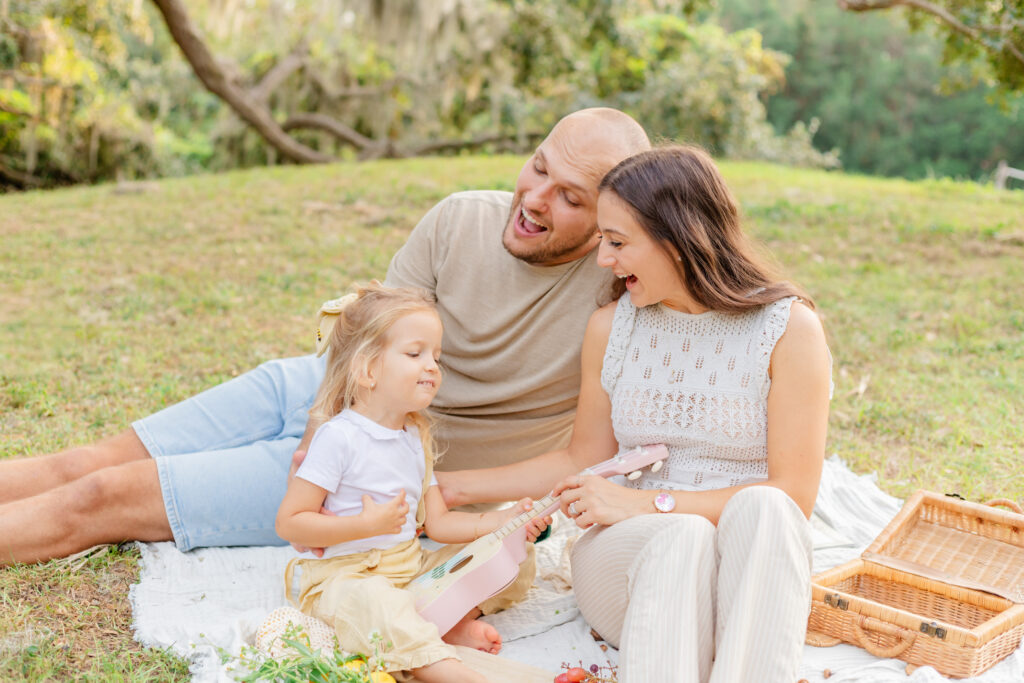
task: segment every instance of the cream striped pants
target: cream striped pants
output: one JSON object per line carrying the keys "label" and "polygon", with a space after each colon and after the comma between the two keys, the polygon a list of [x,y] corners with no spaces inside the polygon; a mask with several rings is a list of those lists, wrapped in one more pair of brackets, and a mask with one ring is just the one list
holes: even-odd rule
{"label": "cream striped pants", "polygon": [[696,514],[653,514],[634,517],[609,527],[594,527],[579,538],[572,552],[572,575],[579,608],[589,624],[619,651],[619,683],[795,683],[801,660],[809,608],[812,547],[808,522],[796,504],[779,488],[755,485],[737,492],[725,506],[717,527]]}

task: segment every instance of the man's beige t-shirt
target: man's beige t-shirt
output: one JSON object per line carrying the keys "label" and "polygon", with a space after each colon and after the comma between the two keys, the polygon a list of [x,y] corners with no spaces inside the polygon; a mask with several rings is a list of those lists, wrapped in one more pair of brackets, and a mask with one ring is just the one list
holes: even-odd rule
{"label": "man's beige t-shirt", "polygon": [[502,233],[508,219],[513,194],[494,190],[455,193],[437,204],[418,224],[390,264],[386,280],[387,285],[421,287],[435,295],[444,329],[442,352],[443,383],[432,406],[437,422],[435,433],[442,456],[438,470],[471,469],[511,463],[568,445],[580,386],[580,352],[585,327],[600,298],[608,291],[611,274],[596,265],[596,250],[578,261],[551,267],[530,265],[510,255],[502,245]]}

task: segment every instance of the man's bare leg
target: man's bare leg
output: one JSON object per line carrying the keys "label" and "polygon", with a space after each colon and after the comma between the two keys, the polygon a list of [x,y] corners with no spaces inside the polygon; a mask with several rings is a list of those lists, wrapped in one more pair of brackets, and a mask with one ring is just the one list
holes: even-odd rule
{"label": "man's bare leg", "polygon": [[43,493],[0,505],[0,566],[18,562],[35,562],[68,555],[101,543],[121,542],[127,540],[164,541],[173,539],[165,511],[155,460],[147,459],[100,469]]}
{"label": "man's bare leg", "polygon": [[149,459],[149,454],[133,429],[124,432],[91,445],[72,448],[52,454],[24,458],[0,460],[0,504],[31,497],[83,477],[103,468],[116,466],[136,461]]}

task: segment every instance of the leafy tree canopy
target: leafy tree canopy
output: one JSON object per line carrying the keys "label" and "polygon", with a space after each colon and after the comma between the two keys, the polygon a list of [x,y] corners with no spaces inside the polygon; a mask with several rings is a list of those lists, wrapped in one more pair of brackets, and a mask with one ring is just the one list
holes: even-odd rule
{"label": "leafy tree canopy", "polygon": [[33,187],[59,183],[88,182],[118,176],[132,177],[150,174],[155,167],[169,174],[196,168],[210,155],[201,142],[175,131],[166,114],[179,106],[179,116],[210,115],[211,99],[191,95],[177,99],[169,91],[188,73],[182,68],[164,68],[162,62],[169,46],[154,27],[144,7],[133,0],[11,0],[0,5],[0,186]]}
{"label": "leafy tree canopy", "polygon": [[789,55],[784,84],[765,101],[769,120],[782,132],[801,120],[821,122],[813,143],[821,149],[839,149],[844,168],[858,172],[909,177],[946,176],[983,179],[990,176],[1001,159],[1013,166],[1024,166],[1024,135],[1019,134],[1024,116],[1024,96],[1002,92],[976,78],[978,63],[942,65],[944,38],[932,25],[910,32],[903,14],[879,12],[854,18],[835,4],[806,0],[720,0],[714,19],[733,32],[749,26],[760,32],[766,46]]}
{"label": "leafy tree canopy", "polygon": [[[0,5],[0,181],[12,188],[183,173],[202,168],[221,169],[293,159],[289,150],[309,149],[311,159],[407,155],[475,148],[524,151],[563,114],[579,107],[605,104],[627,110],[647,125],[652,136],[704,143],[720,154],[829,166],[838,164],[835,154],[817,151],[810,143],[813,128],[796,121],[777,136],[765,117],[764,96],[782,85],[786,55],[765,48],[757,31],[730,32],[692,18],[709,4],[706,0],[453,0],[444,3],[413,0],[153,0],[144,4],[134,0],[8,0]],[[182,60],[181,36],[201,43],[200,60]],[[224,92],[240,98],[225,107]]]}
{"label": "leafy tree canopy", "polygon": [[921,27],[927,23],[936,24],[945,35],[945,47],[943,58],[945,63],[972,63],[983,57],[993,80],[1006,90],[1024,93],[1024,0],[837,0],[840,7],[848,11],[863,12],[901,7],[906,9],[912,27]]}

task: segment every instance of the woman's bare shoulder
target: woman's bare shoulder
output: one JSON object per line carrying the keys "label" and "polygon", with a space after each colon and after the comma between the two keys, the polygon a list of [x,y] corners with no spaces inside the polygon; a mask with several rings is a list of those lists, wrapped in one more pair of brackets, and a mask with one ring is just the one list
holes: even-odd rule
{"label": "woman's bare shoulder", "polygon": [[588,323],[585,336],[588,339],[602,340],[606,342],[610,335],[617,305],[617,301],[613,301],[597,309],[591,316]]}
{"label": "woman's bare shoulder", "polygon": [[781,363],[798,366],[806,366],[816,359],[826,362],[828,354],[826,338],[821,321],[815,311],[801,301],[794,301],[791,306],[789,318],[785,331],[778,341],[772,354],[771,366],[773,370]]}
{"label": "woman's bare shoulder", "polygon": [[788,322],[784,336],[800,337],[806,342],[814,344],[819,343],[823,344],[825,340],[824,330],[820,319],[815,311],[801,301],[797,300],[792,303]]}

